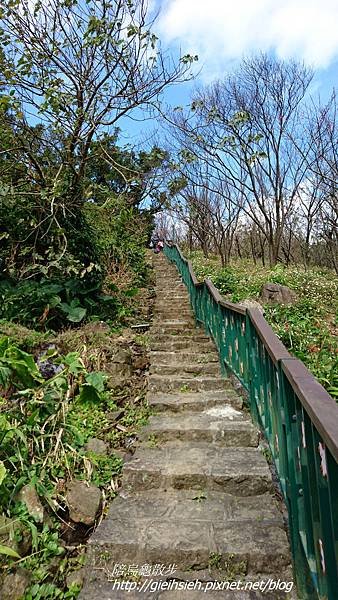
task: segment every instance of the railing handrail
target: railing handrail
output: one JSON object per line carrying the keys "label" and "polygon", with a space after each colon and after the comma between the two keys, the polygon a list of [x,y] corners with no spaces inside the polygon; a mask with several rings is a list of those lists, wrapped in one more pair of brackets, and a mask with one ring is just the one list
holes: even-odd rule
{"label": "railing handrail", "polygon": [[196,287],[205,284],[213,298],[220,305],[241,314],[248,314],[253,325],[274,363],[279,362],[291,386],[298,396],[304,408],[314,423],[324,442],[338,464],[338,405],[330,395],[299,359],[292,357],[259,310],[250,308],[245,308],[237,304],[229,302],[223,297],[211,281],[207,279],[203,282],[199,281],[194,271],[191,261],[185,258],[181,250],[177,244],[167,241],[167,245],[176,248],[181,258],[188,266],[192,281]]}
{"label": "railing handrail", "polygon": [[333,600],[337,598],[338,576],[338,405],[300,360],[290,355],[259,310],[242,306],[226,301],[210,280],[198,281],[191,262],[184,257],[176,244],[166,243],[164,250],[170,259],[174,261],[188,289],[196,319],[212,337],[218,350],[223,373],[232,372],[248,392],[248,401],[254,420],[263,431],[270,448],[288,511],[290,536],[295,576],[301,597],[308,600],[319,599]]}

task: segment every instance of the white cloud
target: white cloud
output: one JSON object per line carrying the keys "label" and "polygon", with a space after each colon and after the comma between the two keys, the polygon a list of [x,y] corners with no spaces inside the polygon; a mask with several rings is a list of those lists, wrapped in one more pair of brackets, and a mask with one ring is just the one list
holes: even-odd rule
{"label": "white cloud", "polygon": [[338,55],[338,0],[162,0],[160,16],[158,26],[161,37],[166,43],[178,43],[183,50],[199,54],[201,62],[205,66],[203,77],[207,79],[223,74],[225,63],[238,59],[243,55],[259,50],[265,51],[272,50],[281,58],[298,58],[318,68],[327,67]]}

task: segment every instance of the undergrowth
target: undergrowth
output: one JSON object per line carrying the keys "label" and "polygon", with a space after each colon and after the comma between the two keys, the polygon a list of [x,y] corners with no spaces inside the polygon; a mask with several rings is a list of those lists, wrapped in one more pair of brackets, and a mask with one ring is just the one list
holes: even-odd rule
{"label": "undergrowth", "polygon": [[[82,330],[66,332],[50,339],[41,357],[41,345],[46,344],[46,335],[15,325],[12,330],[13,337],[0,336],[0,503],[2,515],[0,521],[0,564],[4,574],[14,572],[19,567],[29,574],[30,584],[25,593],[24,600],[74,600],[80,589],[75,583],[66,585],[67,574],[81,567],[84,560],[84,543],[89,530],[81,531],[80,538],[76,538],[76,527],[69,522],[66,500],[67,483],[73,479],[82,480],[97,486],[103,491],[103,511],[116,492],[122,467],[122,460],[119,453],[114,453],[114,448],[128,448],[135,438],[139,426],[146,423],[148,416],[143,379],[137,376],[120,385],[108,386],[110,377],[104,368],[114,346],[109,328],[87,324]],[[20,499],[20,491],[26,485],[33,486],[43,506],[45,517],[41,520],[29,513],[25,504]],[[106,456],[85,449],[86,442],[93,437],[103,440],[108,448]],[[2,324],[2,329],[11,333],[11,324]],[[143,352],[142,346],[136,345],[136,351]]]}
{"label": "undergrowth", "polygon": [[329,270],[313,268],[306,270],[298,266],[283,267],[279,265],[274,268],[263,267],[244,260],[238,260],[223,269],[217,257],[206,258],[199,252],[195,252],[190,255],[197,276],[201,279],[210,278],[221,293],[233,302],[239,302],[245,299],[259,300],[260,293],[264,283],[271,282],[288,286],[297,293],[297,302],[292,305],[264,305],[265,316],[278,336],[291,353],[302,361],[332,396],[338,398],[338,278]]}

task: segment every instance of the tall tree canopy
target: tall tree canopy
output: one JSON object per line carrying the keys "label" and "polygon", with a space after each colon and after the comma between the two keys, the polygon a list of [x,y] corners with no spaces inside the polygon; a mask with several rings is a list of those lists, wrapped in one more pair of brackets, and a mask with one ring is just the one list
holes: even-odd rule
{"label": "tall tree canopy", "polygon": [[[169,85],[183,81],[191,76],[191,64],[197,57],[186,55],[174,60],[163,51],[149,21],[147,0],[47,0],[5,0],[0,9],[0,77],[1,107],[6,129],[6,174],[0,183],[3,188],[2,203],[12,200],[18,208],[22,200],[29,206],[24,223],[25,233],[16,231],[13,240],[17,256],[23,239],[31,241],[31,250],[41,255],[53,248],[54,260],[62,260],[70,250],[82,260],[88,252],[90,233],[86,232],[81,209],[88,196],[88,185],[93,184],[93,173],[98,160],[110,165],[112,171],[105,181],[115,176],[115,185],[106,186],[116,190],[119,181],[132,185],[140,197],[140,187],[151,179],[140,175],[152,169],[158,159],[152,161],[140,156],[136,158],[116,150],[116,129],[122,118],[138,108],[156,110],[163,90]],[[11,174],[9,162],[19,162],[20,167]],[[9,235],[8,224],[2,224]],[[74,243],[74,231],[79,235]],[[121,169],[117,163],[122,158]]]}

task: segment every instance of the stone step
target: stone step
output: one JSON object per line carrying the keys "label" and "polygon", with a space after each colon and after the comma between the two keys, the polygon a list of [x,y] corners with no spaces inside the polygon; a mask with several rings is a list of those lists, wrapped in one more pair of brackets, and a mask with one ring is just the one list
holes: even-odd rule
{"label": "stone step", "polygon": [[[283,517],[276,498],[268,492],[257,497],[253,496],[238,497],[231,494],[211,490],[204,492],[199,488],[194,489],[169,489],[165,491],[146,491],[140,492],[136,495],[125,490],[121,490],[119,495],[114,499],[108,512],[107,518],[113,520],[126,519],[130,518],[136,521],[143,519],[157,519],[170,518],[176,521],[209,521],[212,516],[215,521],[222,522],[246,522],[251,519],[257,522],[276,526],[283,527]],[[97,530],[98,538],[105,534],[102,524]]]}
{"label": "stone step", "polygon": [[171,293],[164,290],[162,294],[160,291],[156,298],[156,303],[160,303],[162,302],[166,304],[173,304],[173,305],[178,303],[181,301],[187,301],[190,305],[190,298],[188,293],[186,289],[180,288],[180,290],[173,293],[172,289]]}
{"label": "stone step", "polygon": [[162,290],[157,290],[157,301],[155,305],[177,308],[180,309],[181,306],[187,307],[191,307],[190,300],[188,294],[177,293],[171,292],[172,293],[167,293]]}
{"label": "stone step", "polygon": [[179,275],[178,277],[177,270],[176,273],[172,272],[173,273],[167,273],[165,272],[161,273],[157,272],[156,277],[156,284],[160,283],[171,284],[177,284],[177,283],[181,284],[182,283],[182,279]]}
{"label": "stone step", "polygon": [[188,413],[176,415],[166,415],[164,414],[150,417],[149,423],[143,430],[141,439],[146,442],[149,441],[153,444],[157,445],[166,442],[180,441],[189,442],[193,441],[214,443],[220,446],[229,447],[257,447],[259,435],[258,431],[247,417],[243,413],[236,411],[233,407],[224,405],[223,407],[216,407],[208,409],[201,413]]}
{"label": "stone step", "polygon": [[151,347],[153,351],[164,352],[168,351],[171,352],[178,352],[183,350],[188,351],[194,351],[198,349],[201,353],[207,353],[214,348],[212,344],[206,341],[192,340],[183,339],[182,340],[180,336],[173,340],[168,340],[168,336],[164,336],[160,335],[158,340],[156,340],[156,336],[151,342]]}
{"label": "stone step", "polygon": [[[164,342],[170,344],[170,343],[189,344],[194,344],[193,348],[197,351],[199,351],[200,345],[207,346],[211,349],[215,351],[215,346],[212,342],[202,331],[197,329],[193,329],[185,330],[184,334],[182,333],[178,333],[164,332],[160,333],[152,328],[150,328],[149,333],[151,342],[154,343]],[[152,344],[151,345],[152,350]]]}
{"label": "stone step", "polygon": [[187,363],[178,362],[170,364],[160,364],[152,363],[149,371],[151,374],[168,375],[174,375],[200,377],[211,374],[220,374],[220,367],[218,362],[204,363]]}
{"label": "stone step", "polygon": [[163,275],[178,276],[178,271],[176,267],[176,266],[170,264],[170,263],[167,262],[162,265],[157,266],[156,271],[156,275]]}
{"label": "stone step", "polygon": [[175,307],[184,305],[185,306],[191,306],[190,298],[188,292],[184,292],[184,290],[178,293],[176,291],[175,295],[169,293],[165,293],[161,294],[161,292],[157,295],[155,301],[155,305],[171,306]]}
{"label": "stone step", "polygon": [[187,334],[189,330],[193,336],[194,335],[195,329],[195,322],[191,317],[190,319],[180,320],[162,320],[155,321],[150,330],[151,335],[169,334],[173,335],[183,333]]}
{"label": "stone step", "polygon": [[149,377],[149,392],[169,392],[173,391],[188,392],[201,391],[205,390],[207,391],[224,390],[232,386],[231,385],[230,381],[216,375],[193,377],[195,376],[171,376],[152,374]]}
{"label": "stone step", "polygon": [[235,503],[224,494],[220,495],[198,490],[183,494],[181,489],[179,495],[175,495],[170,491],[159,494],[155,491],[151,494],[144,492],[131,496],[119,497],[113,501],[104,525],[99,526],[90,539],[89,553],[109,555],[109,561],[104,561],[107,569],[117,563],[179,565],[180,570],[200,570],[209,568],[213,556],[217,555],[219,562],[230,561],[233,568],[240,565],[243,578],[246,574],[267,573],[284,569],[291,563],[287,539],[282,520],[272,495],[264,494],[258,503],[257,498],[235,498]]}
{"label": "stone step", "polygon": [[155,304],[153,309],[153,313],[154,317],[162,316],[162,318],[166,316],[174,319],[180,317],[181,319],[183,315],[186,316],[193,317],[193,313],[190,307],[184,305],[174,307],[169,305],[162,305],[158,306]]}
{"label": "stone step", "polygon": [[161,288],[156,288],[156,292],[158,300],[160,300],[164,303],[170,305],[170,304],[174,306],[177,302],[180,302],[186,306],[190,306],[190,300],[188,294],[184,290],[180,288],[176,288],[169,290]]}
{"label": "stone step", "polygon": [[[161,341],[174,342],[196,342],[196,343],[200,342],[207,345],[215,351],[215,346],[211,340],[204,332],[202,329],[192,328],[178,334],[166,333],[160,333],[156,331],[152,328],[150,328],[149,332],[155,343]],[[198,350],[197,345],[195,350]]]}
{"label": "stone step", "polygon": [[185,330],[185,328],[195,328],[196,326],[195,320],[191,313],[188,315],[183,315],[174,313],[175,315],[162,314],[154,316],[154,320],[153,327],[157,328],[162,325],[168,327],[180,327],[180,331]]}
{"label": "stone step", "polygon": [[168,412],[174,412],[195,411],[195,412],[218,406],[222,407],[225,404],[230,405],[236,409],[240,410],[243,406],[243,398],[230,388],[227,390],[215,391],[211,392],[203,391],[204,392],[168,394],[162,393],[152,394],[148,393],[148,403],[150,407],[159,412],[167,411]]}
{"label": "stone step", "polygon": [[165,352],[173,352],[188,351],[206,353],[215,350],[215,347],[210,340],[209,340],[192,335],[187,337],[177,336],[173,336],[161,334],[153,336],[150,335],[150,342],[152,351]]}
{"label": "stone step", "polygon": [[188,294],[187,289],[185,285],[181,280],[173,281],[167,279],[162,281],[157,281],[155,287],[156,291],[161,291],[165,292],[170,295],[171,292],[178,293],[183,293]]}
{"label": "stone step", "polygon": [[[150,589],[149,582],[180,583],[224,583],[235,580],[260,582],[269,577],[275,580],[291,581],[289,546],[279,502],[274,498],[274,485],[266,459],[257,447],[259,432],[252,424],[248,414],[242,411],[244,401],[229,381],[221,376],[217,349],[202,328],[196,328],[188,292],[176,268],[163,254],[151,255],[156,275],[155,289],[157,296],[153,309],[153,323],[149,332],[150,344],[150,369],[148,391],[148,404],[155,412],[140,435],[140,443],[133,458],[124,465],[121,495],[112,502],[107,516],[89,540],[85,581],[79,600],[137,600],[199,600],[203,598],[233,600],[278,600],[296,596],[274,591],[270,594],[256,591],[213,590],[209,588]],[[177,565],[177,573],[149,578],[122,576],[114,583],[113,568],[117,565]],[[129,579],[136,587],[131,591],[114,585]]]}
{"label": "stone step", "polygon": [[177,288],[173,288],[169,289],[156,287],[157,301],[161,301],[164,304],[176,306],[180,302],[186,306],[190,306],[190,299],[188,293],[183,290],[185,289]]}
{"label": "stone step", "polygon": [[169,310],[163,309],[159,309],[159,310],[155,307],[153,311],[153,323],[163,320],[193,320],[196,327],[196,322],[193,314],[191,310],[189,309],[182,308],[174,310],[170,309]]}
{"label": "stone step", "polygon": [[250,448],[214,448],[209,444],[197,444],[185,444],[184,449],[180,446],[176,448],[149,448],[143,447],[137,450],[132,460],[125,464],[123,474],[123,484],[126,490],[132,490],[136,492],[141,490],[158,489],[165,490],[169,488],[181,489],[198,488],[205,490],[212,490],[221,491],[239,496],[247,496],[258,495],[273,491],[273,487],[270,470],[264,457],[258,449]]}
{"label": "stone step", "polygon": [[155,306],[167,307],[167,308],[171,307],[179,311],[182,307],[187,308],[191,308],[189,297],[180,295],[169,294],[165,294],[159,290],[157,292],[159,300]]}
{"label": "stone step", "polygon": [[162,365],[160,364],[169,365],[175,363],[186,364],[196,364],[203,365],[207,363],[215,363],[219,364],[219,358],[216,350],[213,352],[192,350],[188,351],[184,350],[182,351],[150,351],[149,356],[151,364]]}
{"label": "stone step", "polygon": [[159,277],[165,277],[167,274],[167,279],[170,278],[178,278],[182,279],[181,275],[175,266],[171,267],[169,265],[169,269],[167,269],[165,265],[162,269],[162,267],[161,266],[156,268],[156,278]]}
{"label": "stone step", "polygon": [[185,300],[189,300],[189,295],[185,286],[183,283],[173,285],[169,284],[168,286],[161,285],[163,286],[155,286],[156,291],[158,298],[164,299],[168,301],[171,299],[178,299],[180,298]]}
{"label": "stone step", "polygon": [[[258,591],[253,585],[253,577],[237,589],[229,586],[237,584],[237,580],[216,580],[212,577],[202,581],[198,579],[199,572],[192,571],[190,580],[182,579],[180,574],[176,580],[172,577],[162,577],[158,579],[145,578],[130,582],[127,592],[122,581],[114,583],[107,580],[108,575],[104,576],[104,567],[100,566],[95,570],[80,594],[79,600],[127,600],[201,600],[205,597],[205,600],[295,600],[299,599],[294,591],[286,594],[285,591],[263,592]],[[268,587],[273,582],[287,582],[291,581],[289,572],[285,575],[279,571],[278,573],[254,577],[260,586],[262,582],[267,582]],[[106,567],[106,573],[110,572]],[[245,591],[245,585],[249,586]],[[213,589],[218,591],[209,591]]]}

